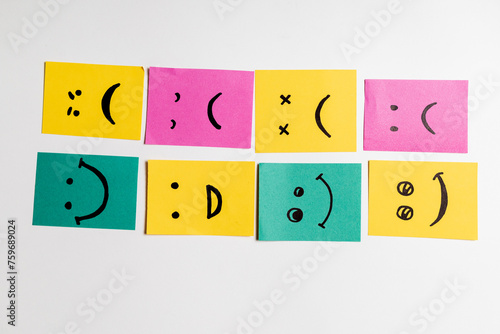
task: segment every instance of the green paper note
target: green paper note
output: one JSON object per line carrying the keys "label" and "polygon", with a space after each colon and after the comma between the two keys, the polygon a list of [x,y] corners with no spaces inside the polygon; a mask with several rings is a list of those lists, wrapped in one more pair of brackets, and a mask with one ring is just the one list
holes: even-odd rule
{"label": "green paper note", "polygon": [[258,240],[298,240],[321,241],[360,241],[361,172],[361,164],[315,164],[261,163],[259,167],[259,203]]}
{"label": "green paper note", "polygon": [[72,227],[135,230],[138,163],[138,158],[127,157],[68,154],[48,153],[38,153],[37,162],[33,221],[33,225]]}

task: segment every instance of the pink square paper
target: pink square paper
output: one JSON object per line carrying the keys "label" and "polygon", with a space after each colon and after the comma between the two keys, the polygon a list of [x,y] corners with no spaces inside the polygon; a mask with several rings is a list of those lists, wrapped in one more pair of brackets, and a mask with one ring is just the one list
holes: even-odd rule
{"label": "pink square paper", "polygon": [[251,143],[254,71],[246,71],[187,69],[150,67],[149,72],[148,104],[145,144],[247,148],[251,148]]}
{"label": "pink square paper", "polygon": [[468,147],[467,119],[468,113],[468,81],[464,80],[365,80],[364,140],[364,150],[373,151],[447,152],[452,153],[467,153]]}

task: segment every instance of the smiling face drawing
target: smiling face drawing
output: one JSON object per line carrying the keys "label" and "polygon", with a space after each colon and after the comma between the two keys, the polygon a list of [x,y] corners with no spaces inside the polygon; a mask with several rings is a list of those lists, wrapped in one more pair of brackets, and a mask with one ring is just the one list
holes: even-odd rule
{"label": "smiling face drawing", "polygon": [[209,235],[253,235],[254,211],[254,163],[246,162],[188,161],[172,161],[150,160],[147,166],[148,171],[147,192],[147,217],[146,234]]}
{"label": "smiling face drawing", "polygon": [[82,155],[47,153],[38,153],[35,192],[35,201],[33,217],[33,225],[77,227],[82,228],[135,229],[135,216],[138,158],[125,157]]}
{"label": "smiling face drawing", "polygon": [[247,71],[236,71],[164,68],[150,67],[149,71],[148,104],[145,144],[176,145],[223,147],[250,148],[251,144],[252,112],[253,106],[253,72]]}
{"label": "smiling face drawing", "polygon": [[144,73],[142,67],[96,65],[47,62],[45,68],[44,106],[42,132],[45,133],[127,139],[140,139],[141,131],[143,83]]}
{"label": "smiling face drawing", "polygon": [[356,72],[347,70],[262,70],[256,72],[255,98],[256,104],[256,152],[321,152],[354,151],[356,144]]}
{"label": "smiling face drawing", "polygon": [[462,239],[477,239],[477,164],[471,163],[376,161],[369,161],[369,235],[404,236]]}
{"label": "smiling face drawing", "polygon": [[467,121],[468,85],[467,81],[451,80],[365,80],[364,150],[389,151],[455,152],[460,153],[467,153]]}
{"label": "smiling face drawing", "polygon": [[276,164],[264,163],[259,165],[259,240],[290,240],[359,241],[360,225],[360,164]]}

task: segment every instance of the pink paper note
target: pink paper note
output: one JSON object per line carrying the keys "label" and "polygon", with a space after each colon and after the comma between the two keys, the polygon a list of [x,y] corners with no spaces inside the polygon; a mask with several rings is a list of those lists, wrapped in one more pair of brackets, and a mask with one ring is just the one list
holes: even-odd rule
{"label": "pink paper note", "polygon": [[148,105],[145,143],[150,144],[244,148],[251,148],[253,92],[254,71],[244,71],[185,69],[150,67],[149,72]]}
{"label": "pink paper note", "polygon": [[364,150],[375,151],[447,152],[452,153],[467,153],[468,146],[467,127],[468,81],[464,80],[365,80],[364,141]]}

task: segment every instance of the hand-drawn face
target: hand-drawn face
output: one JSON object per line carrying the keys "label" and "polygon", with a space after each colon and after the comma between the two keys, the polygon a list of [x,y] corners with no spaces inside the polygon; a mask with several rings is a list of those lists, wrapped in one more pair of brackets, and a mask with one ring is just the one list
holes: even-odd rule
{"label": "hand-drawn face", "polygon": [[45,153],[38,154],[33,225],[121,229],[135,229],[135,214],[138,158]]}
{"label": "hand-drawn face", "polygon": [[46,62],[46,69],[44,99],[43,132],[57,134],[82,135],[93,137],[119,138],[126,139],[140,139],[142,112],[143,69],[138,67],[59,63]]}
{"label": "hand-drawn face", "polygon": [[411,162],[393,161],[369,161],[369,235],[383,235],[425,237],[467,239],[473,239],[477,237],[477,164],[468,163]]}
{"label": "hand-drawn face", "polygon": [[356,113],[355,106],[355,71],[331,70],[265,70],[256,72],[256,152],[284,152],[355,151],[355,138]]}
{"label": "hand-drawn face", "polygon": [[146,144],[180,145],[249,148],[251,136],[253,92],[253,72],[243,71],[207,70],[160,68],[152,67],[149,72],[148,111],[146,135]]}
{"label": "hand-drawn face", "polygon": [[259,240],[330,240],[359,241],[360,192],[360,165],[356,164],[276,164],[264,163],[259,165]]}
{"label": "hand-drawn face", "polygon": [[467,81],[395,80],[365,80],[365,111],[364,150],[399,151],[454,152],[467,153]]}
{"label": "hand-drawn face", "polygon": [[212,235],[253,235],[254,211],[254,163],[240,162],[184,161],[171,161],[149,160],[148,165],[147,208],[147,234],[189,234]]}

